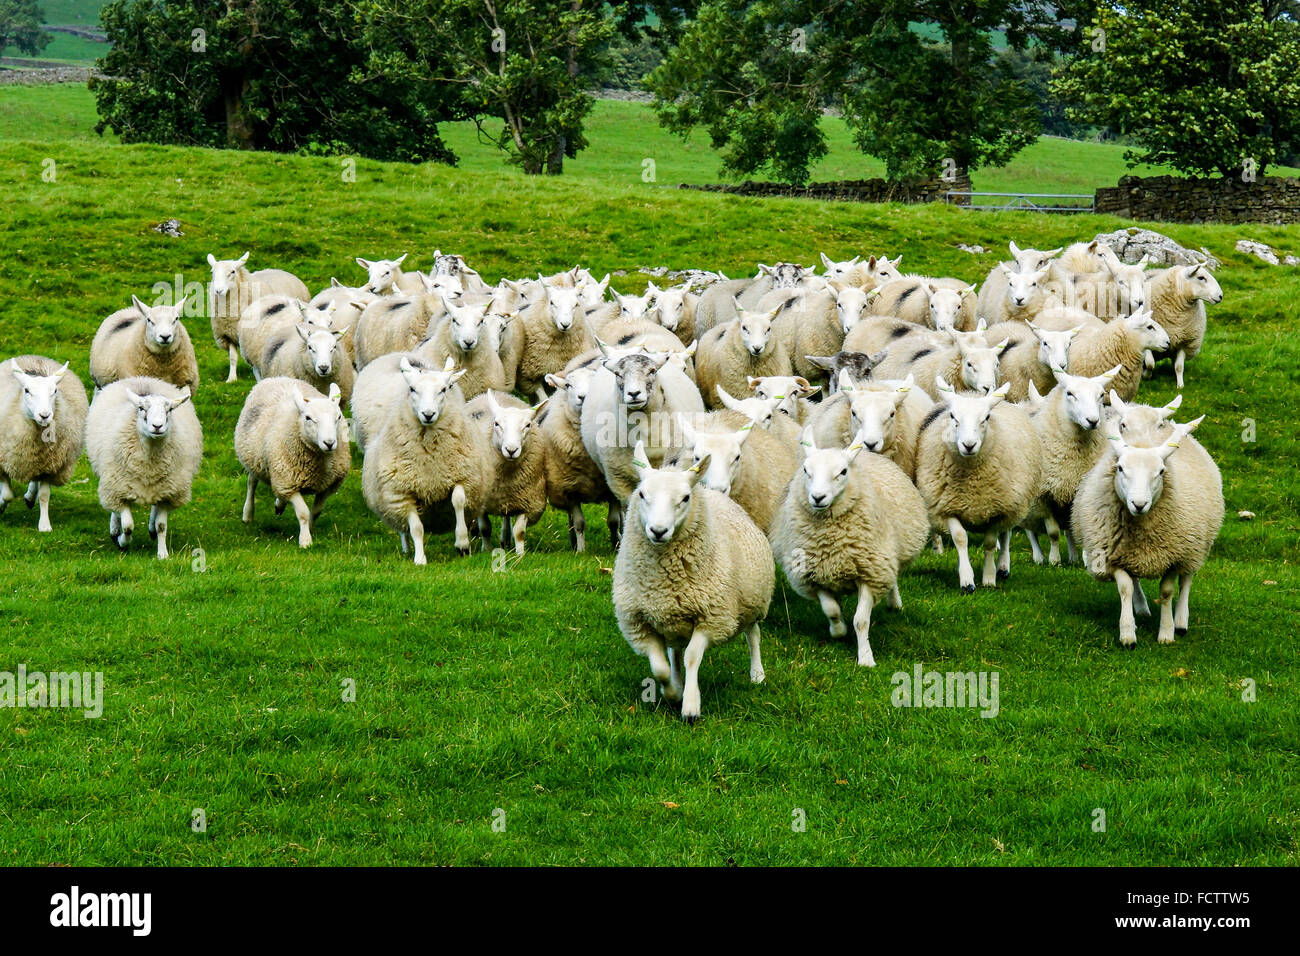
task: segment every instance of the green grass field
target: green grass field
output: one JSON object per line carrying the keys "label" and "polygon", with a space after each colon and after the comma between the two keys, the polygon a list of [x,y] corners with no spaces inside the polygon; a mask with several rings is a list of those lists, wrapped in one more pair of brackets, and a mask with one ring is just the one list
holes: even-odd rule
{"label": "green grass field", "polygon": [[[591,554],[570,555],[563,519],[553,514],[529,534],[530,553],[494,572],[491,554],[456,559],[449,534],[431,538],[429,567],[414,568],[362,501],[358,471],[325,509],[312,550],[299,551],[292,516],[274,517],[265,498],[251,528],[238,520],[244,485],[230,439],[250,378],[228,386],[204,319],[190,320],[203,375],[196,401],[207,439],[194,501],[171,517],[173,559],[158,563],[143,532],[127,555],[111,546],[88,466],[52,496],[53,533],[41,536],[19,501],[0,517],[0,669],[103,671],[104,717],[54,710],[0,710],[0,861],[17,864],[929,864],[1296,865],[1299,825],[1296,619],[1300,602],[1295,310],[1300,278],[1232,251],[1243,234],[1300,253],[1300,229],[1158,226],[1183,243],[1219,255],[1225,302],[1214,308],[1205,352],[1189,366],[1183,418],[1208,415],[1198,434],[1223,470],[1229,518],[1192,595],[1191,632],[1172,646],[1157,646],[1153,621],[1142,621],[1137,651],[1118,649],[1116,592],[1076,569],[1037,569],[1018,539],[1012,577],[1001,590],[959,595],[954,554],[924,556],[902,582],[905,611],[878,613],[872,633],[878,668],[857,669],[850,645],[828,639],[820,611],[779,585],[765,629],[766,684],[750,686],[743,641],[709,652],[701,672],[705,718],[690,729],[669,708],[640,699],[648,668],[619,637],[609,597],[612,556],[598,509],[589,509]],[[291,268],[313,287],[361,276],[351,257],[401,254],[423,267],[434,247],[462,252],[489,280],[585,264],[597,273],[657,265],[747,271],[757,261],[902,252],[905,267],[981,280],[1009,239],[1046,248],[1118,226],[1116,219],[746,199],[662,188],[671,181],[711,179],[712,157],[629,121],[633,108],[601,103],[589,150],[561,180],[529,179],[469,154],[460,169],[360,163],[350,184],[337,160],[117,145],[84,136],[93,112],[62,89],[0,93],[0,354],[39,352],[67,361],[87,381],[88,346],[101,319],[159,281],[207,281],[205,255],[253,252],[252,265]],[[999,672],[1001,713],[892,707],[890,674],[925,669]],[[1007,182],[1112,182],[1120,164],[1096,173],[1096,148],[1048,141]],[[1175,393],[1164,371],[1141,394],[1161,402]],[[175,215],[186,237],[169,240],[150,226]],[[642,157],[658,157],[659,185],[640,182]],[[614,281],[625,292],[644,283],[635,273]],[[206,812],[206,833],[190,828],[195,808]],[[958,240],[996,250],[970,257]]]}

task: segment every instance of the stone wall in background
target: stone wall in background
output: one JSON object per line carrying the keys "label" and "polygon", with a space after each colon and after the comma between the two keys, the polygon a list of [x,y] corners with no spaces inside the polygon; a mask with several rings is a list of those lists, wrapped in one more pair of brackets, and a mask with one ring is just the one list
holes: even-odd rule
{"label": "stone wall in background", "polygon": [[1262,177],[1253,182],[1243,182],[1238,178],[1186,178],[1170,176],[1148,177],[1124,176],[1116,187],[1104,187],[1096,191],[1096,212],[1137,220],[1194,223],[1208,222],[1289,224],[1300,223],[1300,178]]}
{"label": "stone wall in background", "polygon": [[813,183],[800,187],[777,183],[748,181],[734,184],[681,184],[680,188],[701,190],[749,196],[805,198],[823,200],[878,203],[883,202],[912,203],[943,202],[946,191],[971,191],[970,178],[966,176],[950,181],[935,179],[902,184],[879,179]]}

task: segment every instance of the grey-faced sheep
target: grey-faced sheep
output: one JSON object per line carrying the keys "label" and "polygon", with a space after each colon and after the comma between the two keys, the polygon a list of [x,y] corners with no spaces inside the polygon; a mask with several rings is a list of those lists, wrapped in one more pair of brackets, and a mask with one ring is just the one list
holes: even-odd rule
{"label": "grey-faced sheep", "polygon": [[726,496],[699,485],[704,467],[688,472],[651,468],[644,446],[639,442],[632,457],[640,477],[628,509],[628,526],[619,547],[613,574],[613,603],[622,634],[635,653],[646,656],[666,698],[681,701],[681,718],[693,723],[701,713],[698,672],[706,649],[745,632],[750,650],[750,678],[755,684],[764,680],[760,649],[760,622],[766,616],[776,582],[771,545],[740,507]]}
{"label": "grey-faced sheep", "polygon": [[245,267],[251,253],[246,253],[236,260],[217,260],[211,253],[206,257],[211,270],[211,280],[208,290],[208,312],[216,346],[228,352],[230,365],[227,382],[235,382],[239,357],[238,344],[238,322],[243,312],[250,304],[263,296],[278,293],[288,295],[306,302],[311,296],[305,284],[291,273],[277,269],[267,269],[251,272]]}
{"label": "grey-faced sheep", "polygon": [[859,602],[853,619],[859,666],[876,666],[868,635],[874,602],[884,598],[892,608],[902,608],[897,576],[924,548],[929,532],[925,502],[906,475],[891,460],[875,454],[863,454],[863,443],[855,441],[847,447],[819,448],[809,427],[805,432],[806,452],[802,467],[796,471],[770,533],[773,550],[794,590],[806,599],[819,601],[834,638],[847,634],[839,602],[843,595],[856,593]]}
{"label": "grey-faced sheep", "polygon": [[[351,467],[350,448],[337,385],[327,397],[304,382],[292,378],[276,377],[263,379],[251,389],[235,427],[234,440],[236,454],[247,475],[247,491],[241,519],[250,524],[255,517],[255,492],[259,481],[270,485],[276,499],[277,515],[290,503],[299,522],[299,546],[305,548],[312,544],[312,528],[327,499],[340,488]],[[312,506],[307,505],[304,495],[315,495]]]}
{"label": "grey-faced sheep", "polygon": [[67,363],[61,365],[44,356],[22,355],[0,363],[0,513],[15,498],[11,484],[27,484],[23,499],[29,508],[39,503],[38,531],[52,531],[49,513],[50,487],[64,485],[71,478],[81,453],[87,412],[86,392],[79,378],[69,373]]}
{"label": "grey-faced sheep", "polygon": [[157,378],[194,392],[198,386],[199,374],[193,345],[182,323],[185,299],[171,306],[148,306],[132,295],[133,306],[115,312],[102,322],[92,342],[90,354],[90,372],[93,383],[99,388],[124,378],[139,377]]}
{"label": "grey-faced sheep", "polygon": [[150,378],[129,378],[112,383],[98,392],[89,410],[86,425],[86,452],[98,481],[99,504],[109,512],[109,533],[115,544],[124,551],[129,545],[134,526],[131,508],[137,505],[151,506],[147,529],[156,542],[158,559],[168,558],[167,537],[170,513],[190,502],[192,485],[202,462],[203,434],[187,388],[179,389],[167,382]]}
{"label": "grey-faced sheep", "polygon": [[882,362],[887,354],[887,350],[880,350],[870,354],[861,351],[849,350],[841,350],[833,355],[825,356],[810,355],[805,357],[809,363],[821,370],[826,379],[826,396],[835,395],[837,390],[841,371],[847,371],[852,382],[863,382],[869,379],[874,368]]}

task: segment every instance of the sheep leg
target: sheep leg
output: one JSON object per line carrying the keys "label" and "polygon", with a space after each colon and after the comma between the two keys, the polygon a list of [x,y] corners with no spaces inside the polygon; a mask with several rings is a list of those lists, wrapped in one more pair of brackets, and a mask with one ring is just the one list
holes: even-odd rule
{"label": "sheep leg", "polygon": [[511,524],[508,514],[501,515],[502,520],[500,532],[500,547],[503,551],[509,549],[511,542]]}
{"label": "sheep leg", "polygon": [[457,484],[452,491],[451,500],[455,515],[455,545],[458,553],[463,556],[469,555],[470,551],[469,535],[465,515],[467,497],[464,487]]}
{"label": "sheep leg", "polygon": [[585,517],[580,505],[574,505],[569,510],[570,545],[576,553],[585,553]]}
{"label": "sheep leg", "polygon": [[1009,578],[1010,570],[1010,553],[1012,532],[1006,529],[999,538],[999,551],[997,563],[997,580],[1004,580]]}
{"label": "sheep leg", "polygon": [[257,479],[253,474],[249,473],[247,477],[247,489],[245,502],[243,508],[242,518],[243,522],[248,523],[252,522],[254,518],[255,508],[255,491],[257,484]]}
{"label": "sheep leg", "polygon": [[120,549],[125,551],[129,547],[133,530],[133,517],[129,508],[123,508],[119,514],[119,533],[115,542]]}
{"label": "sheep leg", "polygon": [[1178,573],[1171,570],[1160,580],[1160,619],[1158,635],[1158,642],[1162,644],[1174,643],[1175,639],[1174,630],[1174,602],[1175,594],[1178,589]]}
{"label": "sheep leg", "polygon": [[1186,357],[1185,350],[1179,349],[1176,354],[1174,360],[1174,368],[1177,388],[1181,390],[1184,386],[1184,372]]}
{"label": "sheep leg", "polygon": [[1060,535],[1061,529],[1054,517],[1049,515],[1044,518],[1044,522],[1049,540],[1049,547],[1048,562],[1050,566],[1056,567],[1061,564],[1060,549]]}
{"label": "sheep leg", "polygon": [[683,693],[684,681],[682,666],[682,653],[667,645],[666,653],[670,668],[670,686],[672,693],[671,700],[680,701]]}
{"label": "sheep leg", "polygon": [[1134,593],[1133,608],[1135,615],[1148,617],[1151,613],[1146,596],[1139,578],[1133,577]]}
{"label": "sheep leg", "polygon": [[237,380],[237,367],[239,359],[239,353],[236,344],[232,343],[228,343],[229,369],[229,373],[226,382],[231,384]]}
{"label": "sheep leg", "polygon": [[515,519],[513,526],[513,531],[514,547],[516,554],[522,556],[525,552],[525,541],[527,525],[527,514],[520,514]]}
{"label": "sheep leg", "polygon": [[322,512],[325,503],[332,494],[331,491],[316,493],[310,513],[313,526]]}
{"label": "sheep leg", "polygon": [[610,534],[612,548],[617,551],[621,542],[622,524],[622,504],[615,500],[611,500],[608,509],[607,524]]}
{"label": "sheep leg", "polygon": [[1192,577],[1192,573],[1183,573],[1181,577],[1174,618],[1174,631],[1176,635],[1184,635],[1188,632],[1189,610],[1189,600]]}
{"label": "sheep leg", "polygon": [[942,536],[939,532],[933,533],[931,543],[933,552],[937,555],[942,555],[944,551],[944,544]]}
{"label": "sheep leg", "polygon": [[817,596],[823,612],[828,619],[830,635],[835,638],[843,637],[847,632],[847,628],[843,620],[841,608],[837,599],[827,591],[818,590]]}
{"label": "sheep leg", "polygon": [[410,539],[407,531],[404,530],[399,533],[399,546],[401,554],[404,556],[409,553],[410,547]]}
{"label": "sheep leg", "polygon": [[300,526],[299,537],[299,547],[306,548],[312,544],[311,523],[311,511],[301,492],[295,491],[288,501],[292,505]]}
{"label": "sheep leg", "polygon": [[157,558],[166,559],[169,555],[167,544],[167,525],[168,511],[165,507],[155,504],[151,510],[149,524],[151,534],[157,542]]}
{"label": "sheep leg", "polygon": [[1065,527],[1065,533],[1067,548],[1067,559],[1069,564],[1074,564],[1079,563],[1080,559],[1079,553],[1073,535],[1072,531],[1069,527]]}
{"label": "sheep leg", "polygon": [[683,654],[683,661],[685,673],[685,681],[682,699],[682,719],[692,724],[699,718],[701,711],[700,691],[698,681],[698,672],[710,640],[703,631],[695,630]]}
{"label": "sheep leg", "polygon": [[52,528],[49,515],[49,501],[51,486],[49,482],[40,482],[38,486],[37,499],[39,506],[38,531],[43,532],[51,532]]}
{"label": "sheep leg", "polygon": [[1133,610],[1133,594],[1134,584],[1133,580],[1127,572],[1117,568],[1114,572],[1114,576],[1120,600],[1119,638],[1123,647],[1131,649],[1135,647],[1137,642],[1135,621]]}
{"label": "sheep leg", "polygon": [[1027,526],[1023,526],[1022,528],[1030,544],[1034,563],[1041,566],[1044,563],[1045,557],[1039,542],[1037,532],[1033,529]]}
{"label": "sheep leg", "polygon": [[673,669],[663,639],[652,632],[643,629],[639,643],[643,643],[653,676],[658,683],[664,698],[671,701],[679,699],[680,695],[677,691]]}
{"label": "sheep leg", "polygon": [[853,621],[857,640],[857,662],[859,666],[874,667],[875,661],[869,641],[869,632],[871,613],[873,606],[873,597],[866,584],[859,584],[858,591],[858,602]]}
{"label": "sheep leg", "polygon": [[414,548],[414,564],[419,565],[427,564],[424,546],[424,528],[417,510],[413,509],[407,515],[408,532]]}
{"label": "sheep leg", "polygon": [[274,512],[276,516],[282,515],[286,507],[286,503],[284,500],[277,496],[274,501]]}
{"label": "sheep leg", "polygon": [[747,633],[750,655],[750,677],[752,683],[762,683],[765,678],[765,672],[762,664],[760,644],[761,637],[759,624],[756,622],[750,626]]}
{"label": "sheep leg", "polygon": [[28,509],[32,508],[35,504],[36,500],[36,496],[39,490],[40,482],[36,480],[32,480],[28,485],[23,497],[25,504]]}
{"label": "sheep leg", "polygon": [[991,531],[985,531],[983,543],[984,555],[984,564],[981,583],[983,587],[996,587],[998,578],[996,569],[997,561],[997,547],[999,536],[997,532]]}
{"label": "sheep leg", "polygon": [[0,480],[0,514],[4,511],[9,502],[13,500],[15,496],[11,487],[7,480]]}
{"label": "sheep leg", "polygon": [[975,589],[973,569],[970,560],[968,548],[969,544],[967,533],[957,518],[951,517],[948,522],[949,532],[957,552],[959,571],[959,586],[964,593],[974,593]]}
{"label": "sheep leg", "polygon": [[887,599],[887,606],[893,609],[902,611],[903,606],[898,584],[896,579],[892,586],[891,591]]}

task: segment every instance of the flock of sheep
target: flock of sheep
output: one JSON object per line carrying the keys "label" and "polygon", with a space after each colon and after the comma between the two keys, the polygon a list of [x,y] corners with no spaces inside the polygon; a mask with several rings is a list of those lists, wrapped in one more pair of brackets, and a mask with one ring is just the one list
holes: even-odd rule
{"label": "flock of sheep", "polygon": [[[234,450],[248,477],[243,521],[253,520],[257,485],[270,485],[278,514],[291,505],[306,548],[323,506],[349,476],[353,435],[364,456],[361,484],[365,501],[419,564],[426,563],[426,521],[450,504],[457,552],[492,546],[492,517],[501,517],[501,547],[524,553],[527,530],[550,505],[568,514],[572,548],[585,550],[584,504],[605,503],[616,549],[612,599],[622,632],[688,721],[700,715],[698,668],[708,646],[746,633],[754,682],[763,680],[759,627],[774,591],[776,562],[799,595],[820,603],[835,637],[848,633],[840,602],[853,594],[858,664],[874,666],[868,626],[877,601],[901,608],[898,575],[927,546],[955,545],[960,589],[975,591],[970,536],[983,543],[982,585],[992,587],[1009,575],[1012,531],[1027,533],[1035,561],[1059,564],[1062,529],[1069,559],[1118,586],[1121,644],[1136,644],[1135,614],[1150,614],[1140,579],[1159,580],[1161,643],[1187,631],[1189,587],[1217,535],[1225,511],[1218,468],[1191,434],[1201,420],[1173,422],[1182,397],[1161,408],[1135,403],[1140,383],[1159,358],[1170,357],[1179,387],[1204,338],[1206,304],[1223,296],[1208,267],[1124,264],[1100,241],[1047,251],[1017,248],[977,289],[957,279],[900,274],[897,257],[823,261],[823,272],[790,263],[759,267],[757,276],[618,295],[584,269],[489,285],[460,256],[435,253],[428,273],[402,271],[403,259],[357,262],[368,274],[364,285],[332,284],[315,296],[289,272],[208,257],[207,313],[234,382],[242,357],[256,376],[234,431]],[[202,456],[202,430],[190,400],[198,384],[198,364],[184,321],[201,303],[148,304],[133,296],[132,305],[104,319],[90,350],[93,403],[75,374],[47,357],[23,355],[0,364],[0,511],[24,483],[27,506],[40,505],[39,530],[49,531],[49,488],[68,481],[84,446],[118,547],[129,547],[135,506],[150,506],[149,529],[165,559],[168,513],[187,503]]]}

